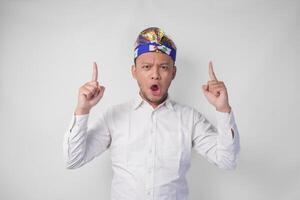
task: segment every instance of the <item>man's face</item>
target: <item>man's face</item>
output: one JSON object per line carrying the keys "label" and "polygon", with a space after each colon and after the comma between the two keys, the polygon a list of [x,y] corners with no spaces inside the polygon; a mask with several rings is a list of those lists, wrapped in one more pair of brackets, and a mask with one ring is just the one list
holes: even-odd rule
{"label": "man's face", "polygon": [[152,52],[148,52],[139,56],[136,60],[136,64],[132,66],[132,73],[133,77],[137,80],[138,86],[139,84],[141,94],[143,98],[153,105],[158,105],[166,98],[169,87],[176,74],[176,67],[171,57],[163,53]]}

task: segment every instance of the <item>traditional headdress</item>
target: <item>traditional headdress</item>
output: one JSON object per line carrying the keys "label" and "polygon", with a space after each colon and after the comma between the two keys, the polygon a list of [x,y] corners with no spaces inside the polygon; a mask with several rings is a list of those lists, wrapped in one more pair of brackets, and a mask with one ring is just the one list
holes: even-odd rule
{"label": "traditional headdress", "polygon": [[135,43],[134,55],[134,59],[135,59],[140,55],[147,52],[157,52],[164,53],[170,56],[173,60],[175,63],[176,57],[176,46],[174,42],[159,28],[155,27],[151,27],[142,31],[139,35]]}

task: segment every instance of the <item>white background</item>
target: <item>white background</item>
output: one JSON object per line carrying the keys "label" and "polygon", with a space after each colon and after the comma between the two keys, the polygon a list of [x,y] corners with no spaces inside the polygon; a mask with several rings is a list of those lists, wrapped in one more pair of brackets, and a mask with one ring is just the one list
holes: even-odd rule
{"label": "white background", "polygon": [[206,1],[143,1],[139,0],[125,1],[42,1],[0,0],[0,6],[0,137],[0,199],[7,200],[78,200],[87,199],[92,200],[109,199],[112,174],[109,150],[81,168],[74,170],[65,170],[62,154],[63,135],[67,129],[77,102],[77,95],[79,87],[92,78],[92,62],[97,61],[99,68],[99,82],[106,87],[104,97],[90,113],[90,123],[95,119],[98,113],[108,106],[126,101],[138,93],[137,84],[131,76],[130,69],[133,62],[133,43],[140,31],[150,26],[160,26],[177,44],[177,75],[170,88],[170,95],[177,101],[194,107],[204,114],[212,123],[216,123],[214,109],[206,100],[200,87],[208,81],[208,62],[212,59],[218,79],[224,81],[228,90],[230,103],[234,111],[241,139],[241,150],[237,169],[233,171],[223,171],[210,164],[199,155],[193,152],[192,165],[187,175],[191,200],[293,200],[300,199],[300,160],[299,133],[300,108],[299,82],[300,24],[300,1],[260,1],[256,0]]}

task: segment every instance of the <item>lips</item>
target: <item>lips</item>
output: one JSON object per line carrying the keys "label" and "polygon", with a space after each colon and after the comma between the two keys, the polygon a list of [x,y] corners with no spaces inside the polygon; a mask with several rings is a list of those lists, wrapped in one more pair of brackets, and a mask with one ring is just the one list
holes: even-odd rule
{"label": "lips", "polygon": [[159,96],[161,91],[160,88],[161,87],[157,84],[152,84],[150,88],[152,95],[157,96]]}
{"label": "lips", "polygon": [[149,88],[153,91],[157,91],[159,88],[159,86],[155,84],[154,84]]}

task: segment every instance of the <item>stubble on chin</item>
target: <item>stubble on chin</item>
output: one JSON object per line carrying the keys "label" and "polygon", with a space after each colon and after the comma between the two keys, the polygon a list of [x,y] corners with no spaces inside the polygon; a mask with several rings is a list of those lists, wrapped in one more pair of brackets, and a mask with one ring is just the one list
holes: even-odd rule
{"label": "stubble on chin", "polygon": [[142,90],[139,91],[141,92],[139,92],[142,97],[149,102],[154,103],[158,105],[164,101],[167,97],[167,91],[160,99],[156,100],[152,100],[149,98],[148,98],[146,94],[142,92]]}

